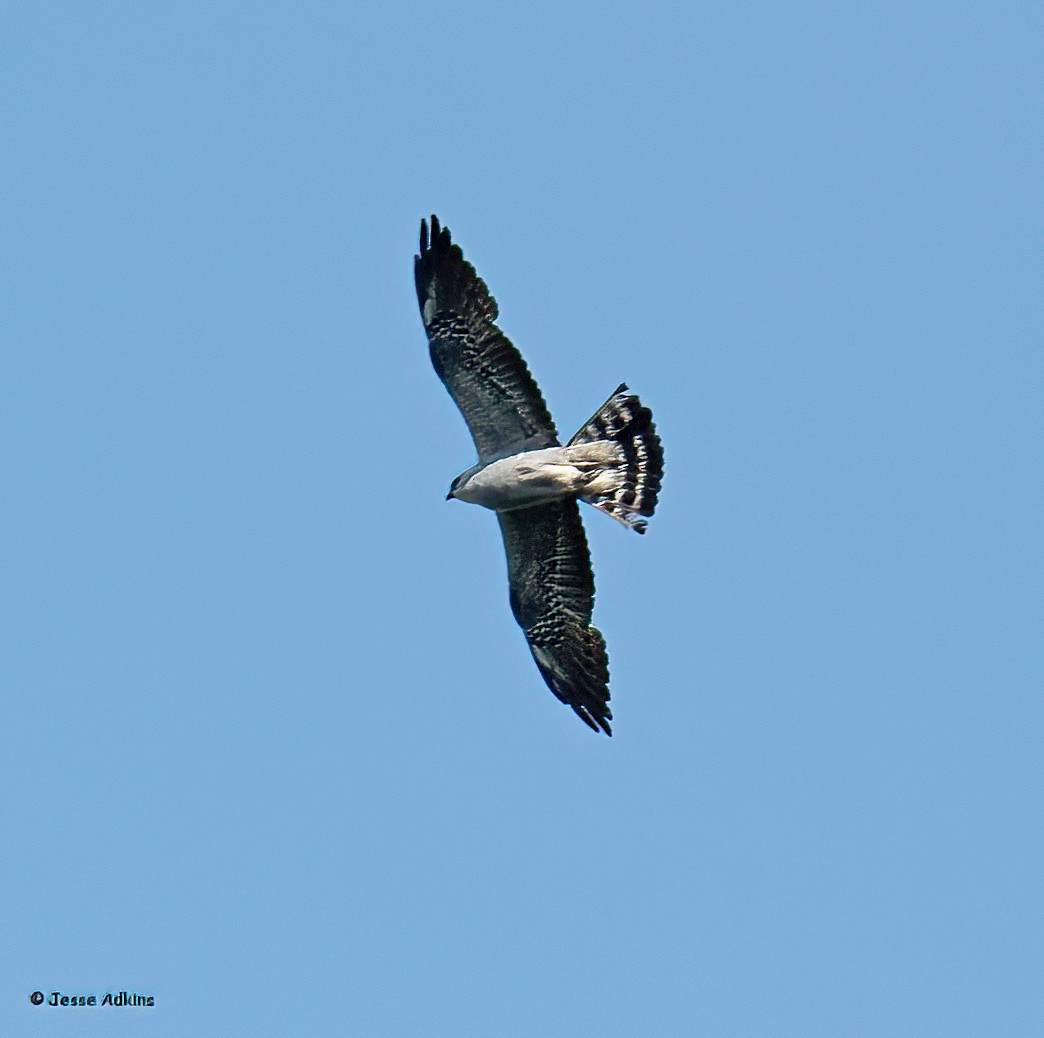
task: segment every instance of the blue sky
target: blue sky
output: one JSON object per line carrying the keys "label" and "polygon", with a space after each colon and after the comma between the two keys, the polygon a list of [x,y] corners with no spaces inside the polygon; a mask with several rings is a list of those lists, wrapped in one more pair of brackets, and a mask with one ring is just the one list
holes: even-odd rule
{"label": "blue sky", "polygon": [[[1042,1031],[1042,400],[1038,7],[1028,4],[692,5],[6,4],[2,15],[0,275],[4,347],[0,358],[2,790],[0,1029],[4,1034],[516,1036],[1022,1036]],[[510,617],[500,538],[492,515],[443,497],[475,455],[464,425],[429,365],[411,280],[419,217],[437,211],[486,279],[566,435],[624,380],[652,407],[667,453],[662,505],[644,540],[584,509],[614,681],[615,738],[597,738],[547,692]],[[32,1007],[32,991],[151,993],[151,1009]]]}

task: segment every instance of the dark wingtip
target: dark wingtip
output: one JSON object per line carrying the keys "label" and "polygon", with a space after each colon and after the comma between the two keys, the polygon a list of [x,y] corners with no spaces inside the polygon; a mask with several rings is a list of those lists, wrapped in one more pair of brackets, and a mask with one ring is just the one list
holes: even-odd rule
{"label": "dark wingtip", "polygon": [[570,704],[575,713],[583,720],[585,724],[595,732],[604,732],[607,736],[612,737],[612,731],[609,721],[613,715],[607,710],[605,715],[595,714],[593,717],[591,712],[587,707]]}
{"label": "dark wingtip", "polygon": [[438,247],[449,247],[452,243],[451,236],[448,228],[443,227],[435,214],[430,215],[430,234],[429,230],[429,220],[422,217],[420,227],[420,253],[422,257],[430,250],[434,250]]}
{"label": "dark wingtip", "polygon": [[421,218],[419,240],[421,256],[430,248],[434,248],[438,238],[443,238],[446,244],[450,244],[450,234],[448,229],[442,227],[438,218],[434,213],[430,215],[430,235],[429,231],[429,220]]}

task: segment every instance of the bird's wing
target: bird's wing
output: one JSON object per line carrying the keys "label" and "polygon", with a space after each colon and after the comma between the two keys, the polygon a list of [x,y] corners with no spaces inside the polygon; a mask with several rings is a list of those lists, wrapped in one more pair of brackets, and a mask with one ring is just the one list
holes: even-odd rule
{"label": "bird's wing", "polygon": [[507,554],[511,609],[525,636],[538,667],[550,689],[596,732],[600,728],[611,736],[608,680],[608,659],[603,635],[591,623],[594,594],[594,582],[586,539],[576,499],[567,499],[522,509],[497,512]]}
{"label": "bird's wing", "polygon": [[496,303],[472,265],[465,260],[459,246],[452,243],[448,228],[442,228],[433,214],[430,239],[426,221],[421,222],[419,255],[415,256],[415,280],[420,310],[428,338],[433,366],[465,418],[482,462],[526,450],[559,445],[555,427],[542,395],[519,352],[494,323],[499,313]]}

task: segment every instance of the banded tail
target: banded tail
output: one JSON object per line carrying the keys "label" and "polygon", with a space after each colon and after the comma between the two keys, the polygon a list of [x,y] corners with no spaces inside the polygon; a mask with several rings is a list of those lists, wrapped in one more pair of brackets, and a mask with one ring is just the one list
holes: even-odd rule
{"label": "banded tail", "polygon": [[626,384],[621,384],[613,394],[569,441],[568,448],[597,443],[600,465],[579,497],[641,535],[648,525],[640,516],[653,516],[663,475],[663,451],[653,423],[651,411],[642,405],[636,395],[629,392]]}

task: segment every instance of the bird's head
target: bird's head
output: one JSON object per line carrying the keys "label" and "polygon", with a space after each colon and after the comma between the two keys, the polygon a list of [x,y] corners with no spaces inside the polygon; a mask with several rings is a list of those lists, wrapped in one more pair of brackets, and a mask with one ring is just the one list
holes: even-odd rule
{"label": "bird's head", "polygon": [[467,477],[467,473],[462,473],[454,478],[451,484],[448,492],[446,496],[447,501],[456,497],[458,490],[465,484]]}
{"label": "bird's head", "polygon": [[455,477],[450,486],[446,499],[450,500],[454,498],[468,502],[473,500],[472,493],[475,487],[470,485],[473,477],[484,468],[483,463],[478,463]]}

